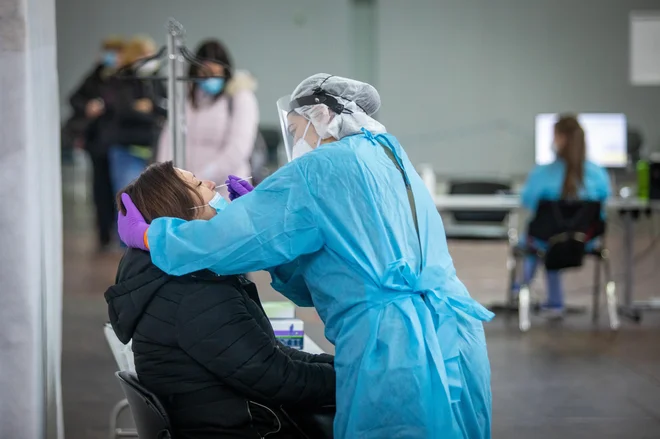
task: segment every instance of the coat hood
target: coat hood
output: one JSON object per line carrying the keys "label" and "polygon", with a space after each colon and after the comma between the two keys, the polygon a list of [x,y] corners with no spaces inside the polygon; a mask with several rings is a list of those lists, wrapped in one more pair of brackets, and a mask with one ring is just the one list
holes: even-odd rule
{"label": "coat hood", "polygon": [[129,249],[120,262],[115,285],[109,288],[104,295],[107,303],[110,322],[119,340],[125,344],[131,340],[137,325],[149,304],[159,289],[168,282],[171,277],[152,264],[149,253],[135,249]]}
{"label": "coat hood", "polygon": [[231,80],[228,82],[226,91],[228,95],[233,96],[240,92],[245,90],[253,92],[257,90],[257,81],[249,72],[241,70],[237,70],[234,74]]}

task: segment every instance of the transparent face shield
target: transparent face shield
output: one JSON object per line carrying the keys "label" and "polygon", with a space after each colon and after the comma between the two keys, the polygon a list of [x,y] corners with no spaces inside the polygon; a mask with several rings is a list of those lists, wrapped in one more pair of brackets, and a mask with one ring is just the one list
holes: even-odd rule
{"label": "transparent face shield", "polygon": [[285,95],[277,101],[277,109],[280,122],[285,149],[287,156],[289,162],[293,160],[293,153],[294,139],[288,128],[289,126],[288,115],[290,112],[291,95]]}

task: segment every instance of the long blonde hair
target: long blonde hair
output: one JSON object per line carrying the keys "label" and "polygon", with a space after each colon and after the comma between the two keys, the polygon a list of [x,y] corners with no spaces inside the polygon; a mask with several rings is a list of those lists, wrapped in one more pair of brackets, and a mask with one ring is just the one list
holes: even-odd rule
{"label": "long blonde hair", "polygon": [[562,198],[573,198],[578,196],[578,193],[583,184],[584,166],[586,158],[586,148],[585,135],[584,131],[576,117],[571,115],[563,115],[555,125],[555,135],[562,135],[565,139],[565,145],[557,150],[557,156],[565,162],[566,170],[562,190]]}

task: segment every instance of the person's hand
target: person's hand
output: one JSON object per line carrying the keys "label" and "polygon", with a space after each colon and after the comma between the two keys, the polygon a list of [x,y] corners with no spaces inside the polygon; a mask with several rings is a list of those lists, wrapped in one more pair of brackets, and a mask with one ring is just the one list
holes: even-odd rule
{"label": "person's hand", "polygon": [[120,238],[128,247],[148,250],[145,243],[144,235],[149,226],[142,215],[132,201],[128,194],[122,192],[121,199],[126,211],[126,216],[119,211],[118,218],[118,233]]}
{"label": "person's hand", "polygon": [[232,201],[254,190],[254,188],[248,181],[244,180],[239,177],[232,175],[231,174],[225,182],[227,185],[230,200]]}
{"label": "person's hand", "polygon": [[94,119],[98,117],[104,113],[105,109],[104,103],[102,99],[91,99],[86,105],[85,111],[86,117],[90,119]]}
{"label": "person's hand", "polygon": [[134,104],[134,109],[139,112],[146,113],[151,113],[153,110],[153,103],[150,99],[146,98],[141,98],[143,99],[136,100]]}

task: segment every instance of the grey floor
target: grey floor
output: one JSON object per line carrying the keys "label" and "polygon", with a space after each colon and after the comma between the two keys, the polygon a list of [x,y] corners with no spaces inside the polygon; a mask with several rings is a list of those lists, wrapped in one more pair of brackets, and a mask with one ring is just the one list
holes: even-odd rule
{"label": "grey floor", "polygon": [[[493,437],[497,439],[520,438],[552,438],[573,439],[610,438],[643,439],[660,438],[660,314],[647,313],[641,325],[625,322],[619,333],[613,334],[607,329],[603,318],[600,328],[594,328],[587,316],[572,316],[560,324],[552,324],[536,318],[530,332],[521,336],[514,324],[500,316],[486,326],[492,369],[493,407]],[[89,205],[83,200],[74,201],[70,193],[65,198],[65,260],[63,362],[63,391],[66,437],[76,439],[108,438],[108,415],[112,407],[123,396],[114,378],[115,364],[102,333],[102,326],[107,320],[103,293],[113,281],[120,252],[98,255],[95,251]],[[457,271],[476,299],[486,303],[502,298],[506,285],[505,244],[493,241],[458,241],[450,243]],[[636,294],[640,299],[660,293],[660,245],[648,251],[651,223],[643,222],[638,225],[637,235]],[[588,304],[592,274],[591,265],[581,271],[568,274],[565,278],[568,301],[577,304]],[[306,323],[305,329],[323,348],[333,349],[323,337],[322,324],[313,310],[303,310],[300,314]],[[610,240],[617,280],[621,279],[621,261],[618,256],[621,238],[620,227],[613,217]],[[270,289],[265,275],[256,275],[263,301],[276,299],[278,294]],[[543,295],[543,280],[540,275],[536,290]]]}

